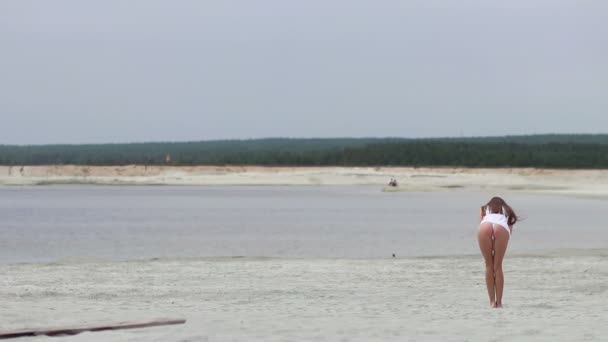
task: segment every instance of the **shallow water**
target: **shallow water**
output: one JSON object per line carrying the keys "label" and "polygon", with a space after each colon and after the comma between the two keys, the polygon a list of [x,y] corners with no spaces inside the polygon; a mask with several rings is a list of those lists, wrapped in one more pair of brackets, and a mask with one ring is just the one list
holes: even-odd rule
{"label": "shallow water", "polygon": [[[406,192],[384,193],[376,186],[326,186],[322,187],[268,186],[249,187],[237,186],[74,186],[0,187],[0,263],[39,262],[91,259],[129,260],[134,259],[220,256],[312,257],[317,258],[383,258],[392,256],[411,256],[465,255],[478,253],[475,238],[478,208],[491,194],[458,191],[410,193]],[[608,233],[603,223],[607,202],[602,200],[517,194],[513,193],[504,196],[524,219],[516,228],[509,247],[509,253],[541,253],[558,249],[579,249],[604,248],[608,246]]]}

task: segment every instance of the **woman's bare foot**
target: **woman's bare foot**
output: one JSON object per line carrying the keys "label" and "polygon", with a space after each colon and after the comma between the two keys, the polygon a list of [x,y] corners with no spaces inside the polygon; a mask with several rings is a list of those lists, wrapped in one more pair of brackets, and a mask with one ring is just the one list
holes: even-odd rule
{"label": "woman's bare foot", "polygon": [[494,308],[502,308],[502,303],[494,303],[493,309]]}

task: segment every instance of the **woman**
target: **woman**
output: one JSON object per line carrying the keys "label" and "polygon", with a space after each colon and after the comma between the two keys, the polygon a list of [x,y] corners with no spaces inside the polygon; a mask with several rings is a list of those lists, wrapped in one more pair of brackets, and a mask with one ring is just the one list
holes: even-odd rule
{"label": "woman", "polygon": [[502,299],[504,283],[504,278],[502,268],[502,263],[514,224],[518,221],[518,217],[512,208],[500,197],[493,197],[488,203],[481,207],[480,216],[480,223],[478,231],[478,240],[481,252],[484,258],[486,267],[485,279],[490,300],[491,307],[496,308],[502,307]]}

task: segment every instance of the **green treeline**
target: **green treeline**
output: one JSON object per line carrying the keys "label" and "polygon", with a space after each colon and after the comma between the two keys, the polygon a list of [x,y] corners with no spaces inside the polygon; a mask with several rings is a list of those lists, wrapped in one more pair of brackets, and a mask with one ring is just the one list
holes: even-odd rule
{"label": "green treeline", "polygon": [[608,168],[608,144],[563,144],[559,143],[539,144],[504,143],[418,142],[411,143],[385,144],[370,145],[362,148],[346,149],[339,157],[337,165],[366,165],[451,166],[480,167],[528,167],[551,168]]}
{"label": "green treeline", "polygon": [[[91,165],[124,165],[131,164],[154,165],[254,165],[313,166],[453,166],[476,167],[530,167],[553,168],[608,168],[608,135],[535,135],[526,136],[471,138],[413,139],[392,138],[376,139],[287,139],[283,138],[267,139],[212,141],[173,143],[100,144],[92,145],[42,145],[28,146],[0,145],[0,165],[37,165],[60,164]],[[168,154],[171,162],[165,162]]]}

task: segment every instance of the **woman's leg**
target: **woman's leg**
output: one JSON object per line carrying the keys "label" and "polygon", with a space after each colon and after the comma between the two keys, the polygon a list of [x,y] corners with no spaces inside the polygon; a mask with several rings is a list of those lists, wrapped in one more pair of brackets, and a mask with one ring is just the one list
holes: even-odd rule
{"label": "woman's leg", "polygon": [[494,274],[494,259],[492,254],[492,250],[494,249],[492,237],[493,236],[492,223],[482,223],[479,228],[478,233],[478,238],[479,246],[485,262],[485,276],[486,284],[491,306],[494,306],[496,301],[495,283]]}
{"label": "woman's leg", "polygon": [[496,307],[502,307],[502,300],[504,284],[504,278],[502,268],[502,264],[505,253],[507,248],[510,235],[503,227],[499,225],[494,225],[494,234],[495,238],[494,243],[494,254],[493,267],[495,275],[496,299]]}

